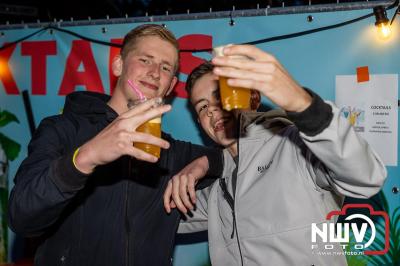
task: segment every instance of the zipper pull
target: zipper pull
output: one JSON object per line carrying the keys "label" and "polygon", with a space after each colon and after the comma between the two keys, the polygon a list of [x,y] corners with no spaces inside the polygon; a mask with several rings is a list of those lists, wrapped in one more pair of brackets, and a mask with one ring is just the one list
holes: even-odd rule
{"label": "zipper pull", "polygon": [[235,230],[236,224],[235,214],[233,210],[232,212],[233,222],[232,232],[231,235],[231,239],[235,238],[234,237]]}

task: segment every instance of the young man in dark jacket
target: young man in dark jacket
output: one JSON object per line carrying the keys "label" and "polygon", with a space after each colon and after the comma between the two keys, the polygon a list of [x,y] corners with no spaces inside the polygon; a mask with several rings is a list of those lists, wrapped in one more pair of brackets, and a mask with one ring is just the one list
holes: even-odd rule
{"label": "young man in dark jacket", "polygon": [[[18,170],[9,203],[9,215],[10,227],[17,233],[27,236],[41,235],[44,239],[35,256],[35,265],[91,265],[95,266],[126,265],[170,265],[175,235],[179,220],[179,213],[168,215],[163,210],[162,194],[170,177],[194,159],[200,157],[204,164],[214,162],[217,167],[209,166],[209,174],[217,174],[222,170],[217,168],[221,163],[221,152],[175,140],[163,132],[162,139],[135,131],[139,125],[170,110],[170,105],[154,107],[160,99],[171,92],[177,80],[175,74],[178,68],[178,44],[171,32],[158,25],[142,25],[132,30],[125,36],[121,53],[113,60],[112,71],[119,78],[112,97],[90,92],[76,92],[67,96],[63,114],[43,119],[29,145],[29,154]],[[159,159],[134,147],[132,143],[137,141],[153,144],[163,148]],[[150,101],[128,110],[127,102],[138,99],[137,90],[141,91]]]}

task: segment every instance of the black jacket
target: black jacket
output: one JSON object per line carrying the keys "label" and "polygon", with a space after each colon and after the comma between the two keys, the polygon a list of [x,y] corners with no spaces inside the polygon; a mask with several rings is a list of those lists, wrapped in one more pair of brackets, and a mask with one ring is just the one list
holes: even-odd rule
{"label": "black jacket", "polygon": [[92,175],[85,175],[76,170],[72,162],[73,151],[94,136],[118,116],[106,103],[110,96],[87,92],[77,92],[67,96],[63,114],[47,118],[42,121],[28,147],[28,156],[21,165],[15,177],[15,185],[11,193],[9,204],[9,222],[13,231],[26,236],[41,235],[44,239],[35,256],[35,265],[44,266],[71,265],[115,266],[124,265],[146,266],[155,265],[170,265],[176,231],[180,216],[176,210],[168,216],[164,210],[162,196],[169,179],[193,159],[205,154],[209,157],[211,174],[220,174],[222,165],[221,152],[173,139],[168,134],[163,134],[163,138],[169,141],[171,145],[168,150],[163,150],[158,164],[140,162],[129,157],[122,157],[110,164],[98,167]]}

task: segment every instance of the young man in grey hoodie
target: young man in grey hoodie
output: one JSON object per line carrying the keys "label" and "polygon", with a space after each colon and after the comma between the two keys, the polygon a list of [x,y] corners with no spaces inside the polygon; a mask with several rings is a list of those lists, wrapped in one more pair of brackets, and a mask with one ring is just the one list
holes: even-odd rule
{"label": "young man in grey hoodie", "polygon": [[[319,226],[326,222],[326,216],[331,210],[340,210],[345,196],[364,198],[371,197],[380,190],[386,177],[386,170],[382,162],[368,144],[356,134],[348,121],[339,115],[339,110],[332,103],[323,101],[318,95],[301,87],[273,56],[253,46],[235,45],[224,49],[224,56],[214,58],[212,64],[206,63],[195,69],[188,78],[187,87],[191,102],[197,114],[199,122],[209,137],[225,148],[223,176],[210,187],[196,192],[194,187],[205,171],[196,160],[171,179],[164,195],[164,204],[167,212],[176,207],[185,213],[192,212],[180,224],[179,233],[192,232],[208,229],[210,256],[213,265],[347,265],[340,243],[311,242],[311,224],[315,222]],[[234,113],[222,110],[218,91],[218,76],[227,77],[230,85],[257,90],[282,109],[264,113],[239,111],[238,120]],[[252,109],[257,109],[259,98],[256,93],[252,93]],[[333,246],[328,255],[323,255],[323,247],[328,244]],[[228,56],[245,55],[246,59]]]}

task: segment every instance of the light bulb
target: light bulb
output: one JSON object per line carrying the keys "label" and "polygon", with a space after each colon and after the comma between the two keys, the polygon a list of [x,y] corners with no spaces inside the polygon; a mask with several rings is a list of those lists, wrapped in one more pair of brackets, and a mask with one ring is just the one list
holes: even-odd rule
{"label": "light bulb", "polygon": [[377,27],[378,35],[381,39],[388,39],[390,37],[391,33],[391,29],[389,23],[381,23],[376,26]]}
{"label": "light bulb", "polygon": [[379,38],[383,39],[387,39],[390,37],[391,33],[389,22],[389,19],[387,18],[386,9],[382,6],[377,6],[373,8],[373,12],[375,16],[376,20],[375,25],[377,27]]}

